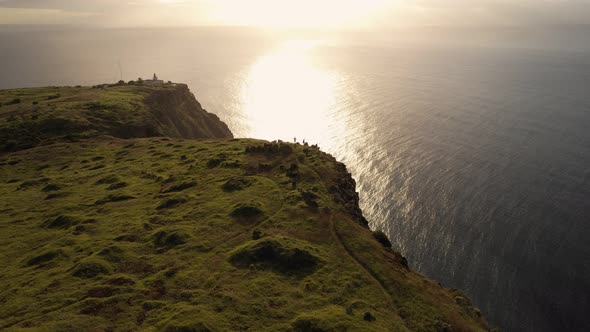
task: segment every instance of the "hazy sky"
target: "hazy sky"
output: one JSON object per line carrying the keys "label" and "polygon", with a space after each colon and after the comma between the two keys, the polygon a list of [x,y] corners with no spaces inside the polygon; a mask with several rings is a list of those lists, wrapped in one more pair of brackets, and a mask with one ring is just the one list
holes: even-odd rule
{"label": "hazy sky", "polygon": [[175,26],[198,25],[250,25],[266,27],[322,27],[335,28],[441,25],[541,25],[568,24],[590,24],[590,0],[295,0],[291,1],[283,0],[135,0],[131,1],[115,0],[0,0],[0,24],[85,24],[105,26]]}

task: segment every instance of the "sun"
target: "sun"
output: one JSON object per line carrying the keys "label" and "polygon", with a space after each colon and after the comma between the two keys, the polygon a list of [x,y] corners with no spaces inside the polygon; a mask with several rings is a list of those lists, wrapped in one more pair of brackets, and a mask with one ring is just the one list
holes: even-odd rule
{"label": "sun", "polygon": [[217,0],[213,6],[213,15],[215,20],[228,25],[240,25],[266,27],[291,28],[340,28],[366,25],[370,24],[372,16],[385,8],[392,0],[299,0],[295,1],[279,0]]}

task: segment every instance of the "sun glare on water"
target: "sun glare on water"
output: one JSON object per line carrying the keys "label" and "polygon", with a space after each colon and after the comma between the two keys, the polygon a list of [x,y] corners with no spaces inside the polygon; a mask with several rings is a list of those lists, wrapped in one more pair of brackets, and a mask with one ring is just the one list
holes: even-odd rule
{"label": "sun glare on water", "polygon": [[272,140],[276,139],[291,140],[296,136],[300,140],[306,139],[311,143],[325,141],[326,128],[331,125],[328,117],[336,104],[335,89],[338,78],[338,74],[320,68],[313,63],[312,52],[319,42],[311,41],[289,41],[280,46],[275,52],[262,57],[250,68],[242,82],[240,95],[242,111],[248,118],[250,136]]}

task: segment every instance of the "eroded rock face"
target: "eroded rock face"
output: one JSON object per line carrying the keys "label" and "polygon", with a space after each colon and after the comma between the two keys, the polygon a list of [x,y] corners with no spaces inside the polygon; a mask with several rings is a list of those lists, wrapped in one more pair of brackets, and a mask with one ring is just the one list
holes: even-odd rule
{"label": "eroded rock face", "polygon": [[337,169],[336,185],[331,186],[329,189],[335,202],[340,204],[345,207],[345,208],[356,221],[368,229],[368,222],[364,216],[359,206],[359,195],[356,189],[356,182],[346,168],[345,164],[338,162],[334,159]]}
{"label": "eroded rock face", "polygon": [[183,84],[178,84],[175,89],[163,89],[154,91],[144,100],[154,113],[157,126],[164,136],[179,138],[193,139],[214,138],[233,138],[233,135],[226,124],[220,120],[218,116],[203,109],[201,105],[190,91],[187,85]]}

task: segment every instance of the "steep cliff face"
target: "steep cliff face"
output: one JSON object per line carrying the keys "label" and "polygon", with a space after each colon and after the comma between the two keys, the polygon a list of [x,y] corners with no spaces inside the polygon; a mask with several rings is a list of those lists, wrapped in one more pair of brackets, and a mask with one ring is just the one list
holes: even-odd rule
{"label": "steep cliff face", "polygon": [[151,92],[146,98],[146,104],[152,111],[157,122],[156,126],[161,132],[162,136],[167,136],[177,138],[199,139],[212,138],[233,138],[233,135],[226,124],[220,120],[217,115],[210,113],[203,109],[201,105],[190,91],[187,85],[178,83],[175,89],[161,89]]}
{"label": "steep cliff face", "polygon": [[156,87],[136,85],[89,87],[53,87],[6,90],[0,91],[0,151],[15,151],[60,141],[70,141],[107,135],[122,138],[132,138],[161,136],[191,139],[224,139],[234,137],[228,127],[216,115],[206,112],[184,84]]}

